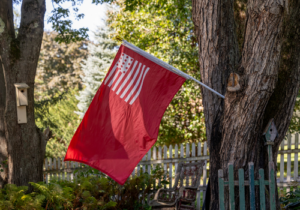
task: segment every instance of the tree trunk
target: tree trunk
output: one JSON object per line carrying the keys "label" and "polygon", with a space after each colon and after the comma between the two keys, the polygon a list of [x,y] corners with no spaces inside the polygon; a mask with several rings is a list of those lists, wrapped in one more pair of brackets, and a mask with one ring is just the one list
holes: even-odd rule
{"label": "tree trunk", "polygon": [[[43,169],[42,169],[45,151],[46,141],[46,136],[35,126],[34,111],[34,83],[37,65],[43,34],[45,7],[45,0],[23,0],[21,11],[21,21],[18,36],[15,37],[13,21],[13,9],[12,0],[4,0],[0,2],[0,61],[2,65],[0,76],[0,133],[1,153],[0,160],[6,159],[8,164],[8,172],[1,174],[1,184],[6,182],[18,185],[28,185],[28,182],[35,182],[43,180]],[[23,124],[18,124],[17,117],[16,96],[15,83],[25,83],[29,85],[28,94],[27,119],[27,123]]]}
{"label": "tree trunk", "polygon": [[[244,39],[240,57],[238,52],[237,37],[234,23],[233,0],[218,0],[213,2],[208,0],[199,1],[193,0],[193,19],[195,26],[195,30],[199,45],[199,57],[201,76],[203,82],[221,93],[226,93],[224,103],[206,90],[202,90],[205,117],[206,119],[207,135],[210,151],[210,177],[211,181],[210,200],[210,209],[219,209],[218,194],[217,169],[223,169],[226,177],[229,163],[234,163],[235,177],[237,181],[237,169],[242,168],[248,170],[248,162],[254,162],[256,176],[258,180],[258,169],[263,168],[268,171],[267,152],[263,142],[263,130],[269,120],[274,117],[279,134],[275,140],[275,144],[273,148],[274,160],[276,160],[278,148],[287,131],[292,115],[296,97],[299,90],[299,64],[300,50],[299,45],[300,33],[300,5],[299,1],[291,0],[289,4],[276,0],[261,1],[257,0],[248,0]],[[240,88],[233,90],[227,87],[227,81],[229,73],[237,73]],[[236,196],[236,209],[239,209],[237,194]],[[259,199],[256,199],[257,210],[259,208]],[[228,197],[226,202],[227,210],[229,207]],[[245,179],[249,178],[246,172]],[[277,204],[279,209],[278,195]]]}

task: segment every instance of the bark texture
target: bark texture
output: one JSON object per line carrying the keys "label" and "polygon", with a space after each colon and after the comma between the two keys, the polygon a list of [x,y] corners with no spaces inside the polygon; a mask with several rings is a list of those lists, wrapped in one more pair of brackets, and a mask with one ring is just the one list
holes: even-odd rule
{"label": "bark texture", "polygon": [[[0,159],[6,159],[8,164],[8,172],[1,174],[2,182],[5,181],[19,185],[28,185],[28,182],[36,182],[42,180],[42,169],[46,143],[46,136],[36,127],[34,117],[34,82],[43,33],[45,8],[45,0],[23,0],[21,10],[21,21],[18,36],[15,36],[13,21],[13,10],[12,0],[2,0],[0,3],[0,60],[2,64],[0,75],[0,132],[1,154]],[[28,94],[27,119],[29,123],[23,124],[18,124],[17,119],[15,83],[25,83],[29,85]]]}
{"label": "bark texture", "polygon": [[[201,1],[197,0],[193,0],[192,7],[193,20],[195,27],[195,31],[199,46],[199,58],[201,78],[202,82],[211,87],[215,90],[224,95],[225,95],[227,86],[227,80],[230,72],[235,72],[235,68],[238,63],[239,55],[237,39],[235,34],[233,6],[233,1],[225,1],[219,0],[215,1],[205,0]],[[220,161],[220,152],[222,133],[222,118],[224,110],[224,100],[206,89],[202,88],[202,93],[205,118],[207,139],[210,152],[210,171],[215,172],[221,168]],[[211,209],[218,209],[218,202],[214,202],[218,200],[218,185],[216,184],[218,181],[217,173],[210,173]]]}
{"label": "bark texture", "polygon": [[[299,89],[300,28],[300,1],[292,0],[288,1],[274,0],[263,1],[259,0],[248,0],[246,18],[245,25],[241,55],[239,56],[237,44],[237,37],[234,22],[234,14],[233,10],[234,0],[203,1],[193,0],[193,19],[195,26],[195,31],[198,38],[200,70],[203,82],[224,94],[226,92],[224,104],[215,96],[205,90],[202,91],[207,130],[207,137],[210,143],[210,177],[211,181],[210,196],[210,209],[218,209],[218,193],[217,170],[222,168],[227,176],[228,163],[234,163],[236,173],[239,168],[248,169],[248,162],[254,162],[257,176],[258,168],[268,169],[267,153],[262,136],[263,130],[270,118],[274,118],[280,135],[276,138],[273,149],[274,159],[276,160],[278,148],[286,133],[291,119],[295,102]],[[234,92],[226,91],[227,78],[230,73],[239,73],[241,89]],[[238,210],[238,196],[236,196],[236,207]],[[256,199],[258,209],[259,200]],[[227,201],[227,209],[229,209],[228,200]],[[234,178],[237,179],[237,173]]]}

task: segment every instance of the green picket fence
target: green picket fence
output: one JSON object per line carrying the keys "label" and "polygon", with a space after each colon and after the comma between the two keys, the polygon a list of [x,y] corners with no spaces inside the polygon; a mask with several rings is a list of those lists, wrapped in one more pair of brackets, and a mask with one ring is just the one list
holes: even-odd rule
{"label": "green picket fence", "polygon": [[255,180],[254,173],[254,165],[251,161],[249,164],[249,180],[244,180],[244,170],[239,168],[238,173],[238,179],[236,182],[234,179],[234,168],[233,164],[228,164],[228,181],[225,181],[223,174],[223,169],[218,170],[219,195],[219,210],[225,210],[225,198],[224,191],[225,187],[229,186],[229,199],[230,209],[233,210],[235,209],[235,186],[238,186],[239,190],[239,209],[242,210],[246,209],[245,202],[245,186],[249,186],[250,202],[250,210],[255,210],[255,186],[259,186],[259,190],[260,198],[259,197],[260,205],[260,210],[266,210],[266,198],[265,200],[266,193],[265,186],[268,185],[269,187],[269,192],[267,193],[270,197],[270,210],[276,210],[275,193],[275,181],[274,168],[274,164],[271,160],[269,163],[269,180],[265,180],[264,170],[259,168],[259,175],[258,180]]}

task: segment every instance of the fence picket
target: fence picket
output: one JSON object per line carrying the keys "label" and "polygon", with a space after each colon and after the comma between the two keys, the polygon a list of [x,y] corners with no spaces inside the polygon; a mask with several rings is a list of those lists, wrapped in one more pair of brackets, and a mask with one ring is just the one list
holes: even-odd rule
{"label": "fence picket", "polygon": [[248,164],[249,168],[249,185],[250,201],[250,210],[255,210],[255,186],[254,179],[255,181],[254,176],[254,164],[255,163],[251,162]]}
{"label": "fence picket", "polygon": [[[174,158],[177,159],[178,157],[178,146],[176,143],[175,148],[175,153]],[[176,161],[175,166],[175,174],[177,171],[178,163]]]}
{"label": "fence picket", "polygon": [[263,169],[259,169],[259,186],[260,192],[259,190],[260,194],[260,208],[261,210],[265,210],[266,209],[265,204],[265,186],[264,175],[264,171]]}
{"label": "fence picket", "polygon": [[[182,143],[180,146],[180,157],[183,158],[184,158],[184,148]],[[182,181],[181,183],[180,181],[180,187],[184,186],[183,185]]]}
{"label": "fence picket", "polygon": [[[172,172],[173,169],[172,168],[172,163],[169,163],[169,188],[172,188],[173,184],[172,186],[172,177],[173,179]],[[172,159],[172,154],[173,148],[172,150],[172,145],[170,145],[169,148],[169,158]]]}
{"label": "fence picket", "polygon": [[[199,210],[201,206],[201,205],[203,202],[201,204],[201,192],[203,195],[203,191],[197,191],[197,210]],[[201,142],[198,142],[197,151],[197,156],[200,157],[201,155]],[[199,187],[201,186],[201,182],[199,184],[200,186]]]}
{"label": "fence picket", "polygon": [[[287,180],[285,181],[290,182],[291,180],[291,153],[288,153],[287,156]],[[288,150],[291,150],[291,134],[288,134]],[[287,192],[291,191],[290,190],[289,186],[287,189]]]}
{"label": "fence picket", "polygon": [[[164,155],[163,159],[168,159],[167,154],[167,148],[168,147],[164,146]],[[167,163],[164,163],[164,171],[167,176]],[[164,188],[166,188],[166,184],[164,184]]]}
{"label": "fence picket", "polygon": [[[153,160],[155,160],[157,159],[157,149],[154,145],[153,148],[153,158],[152,156]],[[154,181],[153,185],[153,189],[156,189],[156,181]],[[156,165],[156,164],[153,164],[153,168],[155,171]]]}
{"label": "fence picket", "polygon": [[[189,143],[186,143],[186,158],[190,157],[190,150]],[[186,181],[185,179],[186,183],[186,186],[189,186],[189,176],[186,176]]]}
{"label": "fence picket", "polygon": [[[297,181],[298,177],[298,152],[295,152],[294,157],[294,181]],[[295,150],[297,150],[298,149],[299,139],[298,133],[296,133],[294,139],[295,137]]]}
{"label": "fence picket", "polygon": [[[151,150],[150,148],[147,154],[147,160],[150,161],[151,161]],[[147,171],[150,176],[151,172],[151,164],[150,162],[147,166],[148,171]]]}
{"label": "fence picket", "polygon": [[235,201],[234,197],[235,199],[234,192],[234,173],[233,169],[234,171],[233,165],[234,164],[230,163],[228,165],[228,174],[229,190],[230,205],[230,209],[233,210],[235,210]]}

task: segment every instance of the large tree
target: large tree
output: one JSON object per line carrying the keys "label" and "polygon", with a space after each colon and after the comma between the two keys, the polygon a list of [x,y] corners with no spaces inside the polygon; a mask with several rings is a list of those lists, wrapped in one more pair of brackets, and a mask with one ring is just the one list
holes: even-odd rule
{"label": "large tree", "polygon": [[[256,170],[256,180],[258,176],[258,168],[264,168],[266,172],[268,168],[267,150],[263,142],[263,130],[270,119],[274,118],[279,134],[273,147],[273,159],[276,160],[279,145],[284,138],[289,126],[295,102],[299,89],[300,65],[300,1],[296,0],[285,1],[271,0],[243,0],[238,1],[230,0],[193,0],[193,19],[199,47],[199,58],[201,77],[202,81],[226,96],[224,100],[204,89],[202,91],[207,134],[210,152],[210,178],[211,182],[210,199],[210,209],[218,209],[218,191],[217,170],[222,168],[226,173],[229,163],[234,163],[235,176],[237,180],[237,169],[244,168],[247,172],[248,162],[254,162]],[[246,5],[245,22],[243,23],[234,13],[234,7],[236,2]],[[233,87],[230,76],[231,72],[239,75],[238,85]],[[244,25],[244,32],[241,37],[237,26]],[[280,208],[277,194],[277,210]],[[242,38],[242,45],[237,44]],[[259,209],[257,198],[256,208]],[[238,202],[238,195],[235,200]],[[249,208],[249,199],[247,204]]]}
{"label": "large tree", "polygon": [[[40,53],[42,39],[43,35],[45,9],[45,0],[1,0],[0,3],[0,163],[4,162],[9,167],[1,173],[0,184],[9,183],[13,183],[19,185],[27,185],[29,181],[34,182],[41,181],[43,173],[42,169],[46,146],[47,134],[39,130],[35,124],[34,109],[34,84],[37,65]],[[48,21],[52,23],[53,29],[57,31],[58,35],[55,40],[60,42],[64,41],[68,43],[85,39],[87,29],[71,30],[72,23],[69,19],[69,10],[62,7],[60,3],[68,1],[72,2],[76,17],[80,19],[84,16],[75,12],[79,9],[74,5],[81,0],[53,0],[54,9],[51,16]],[[15,83],[25,83],[29,86],[28,95],[27,118],[28,122],[24,124],[18,124],[17,119],[17,115]],[[13,13],[13,3],[21,3],[21,18],[19,28],[17,33],[15,33]],[[92,1],[98,3],[100,1]]]}

